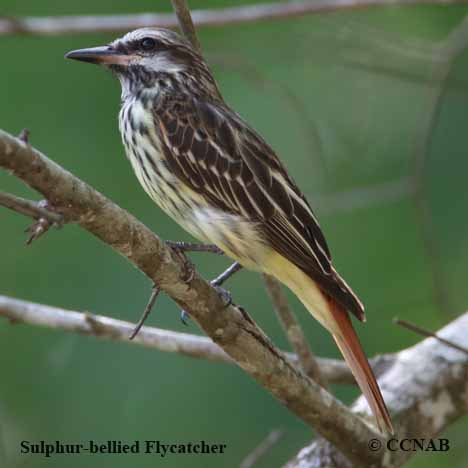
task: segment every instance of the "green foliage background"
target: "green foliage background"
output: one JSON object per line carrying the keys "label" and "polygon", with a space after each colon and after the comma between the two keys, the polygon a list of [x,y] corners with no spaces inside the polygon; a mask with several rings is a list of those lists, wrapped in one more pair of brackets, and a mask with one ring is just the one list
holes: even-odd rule
{"label": "green foliage background", "polygon": [[[365,192],[363,206],[354,206],[355,190],[397,182],[410,176],[435,85],[430,81],[441,61],[433,49],[467,13],[466,7],[387,8],[200,30],[201,41],[228,102],[254,125],[277,150],[316,209],[333,252],[336,265],[367,305],[368,323],[357,328],[369,355],[395,351],[419,341],[418,337],[391,324],[395,315],[436,330],[467,307],[468,241],[466,174],[468,170],[466,122],[468,56],[464,53],[455,63],[430,140],[424,175],[431,225],[423,232],[412,196],[398,196],[382,201]],[[27,326],[12,326],[3,319],[0,323],[0,466],[12,467],[124,467],[131,466],[204,467],[236,466],[272,428],[284,428],[287,435],[258,466],[280,466],[311,439],[312,432],[236,367],[150,351],[141,348]],[[165,239],[189,239],[187,235],[155,207],[137,183],[123,154],[117,127],[120,91],[118,83],[106,72],[95,67],[64,61],[63,54],[70,49],[103,44],[115,35],[96,34],[72,37],[1,37],[0,128],[17,134],[24,126],[31,130],[31,144],[133,213]],[[5,210],[0,210],[0,293],[33,301],[137,321],[152,286],[145,277],[94,238],[73,225],[51,233],[27,249],[22,232],[30,221]],[[225,456],[121,456],[29,457],[19,454],[19,441],[40,439],[69,441],[118,439],[175,442],[203,440],[228,444]],[[170,10],[169,2],[146,0],[83,0],[79,2],[2,0],[2,15],[96,14]],[[245,306],[278,345],[288,347],[257,275],[243,271],[230,284],[235,301]],[[419,455],[407,465],[411,467],[466,467],[466,421],[461,421],[447,432],[452,447],[449,453]],[[338,352],[325,331],[309,318],[295,298],[290,298],[316,354],[338,358]],[[184,332],[176,305],[162,296],[148,323]],[[192,257],[207,278],[226,267],[227,261],[203,254]],[[0,189],[36,198],[12,177],[0,171]],[[192,2],[192,7],[209,8],[250,2],[204,1]],[[357,394],[357,389],[340,386],[336,394],[349,403]],[[422,234],[429,231],[435,250],[429,257]],[[442,307],[437,303],[434,283],[447,297]],[[430,267],[434,263],[438,273],[435,281]],[[200,333],[193,322],[188,332]]]}

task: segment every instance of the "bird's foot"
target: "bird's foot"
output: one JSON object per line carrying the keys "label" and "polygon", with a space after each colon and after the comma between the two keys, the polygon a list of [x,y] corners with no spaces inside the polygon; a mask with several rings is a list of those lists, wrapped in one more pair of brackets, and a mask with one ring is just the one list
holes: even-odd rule
{"label": "bird's foot", "polygon": [[232,296],[230,292],[219,286],[215,285],[212,286],[215,288],[223,302],[223,307],[226,308],[230,306],[233,302],[232,300]]}
{"label": "bird's foot", "polygon": [[[212,283],[213,287],[215,288],[223,302],[223,307],[226,308],[233,303],[231,293],[223,288],[217,285]],[[186,326],[188,327],[189,323],[190,316],[187,311],[183,310],[181,310],[180,319],[182,323]]]}
{"label": "bird's foot", "polygon": [[172,245],[169,244],[172,249],[182,261],[183,269],[181,280],[188,284],[193,280],[195,273],[194,265],[186,255],[185,252],[186,250],[178,245],[177,244],[179,243],[175,243]]}
{"label": "bird's foot", "polygon": [[214,286],[220,286],[223,284],[236,273],[240,270],[242,269],[242,265],[238,262],[234,262],[234,263],[230,265],[227,269],[218,276],[212,280],[211,281],[210,283]]}
{"label": "bird's foot", "polygon": [[182,323],[186,326],[190,325],[189,324],[188,322],[190,318],[189,313],[182,309],[180,315],[180,319]]}
{"label": "bird's foot", "polygon": [[[192,263],[186,255],[186,252],[206,252],[224,255],[223,251],[214,245],[208,244],[202,244],[174,241],[166,241],[166,245],[173,249],[182,260],[184,266],[183,281],[189,283],[193,280],[195,273],[194,267]],[[230,292],[220,287],[220,286],[243,267],[238,262],[234,262],[230,267],[210,282],[217,291],[223,301],[224,306],[227,307],[232,304],[232,296]],[[154,285],[152,294],[142,316],[131,335],[129,339],[133,339],[138,333],[149,314],[161,289],[156,285]],[[181,309],[180,319],[183,324],[187,326],[190,317],[187,311]]]}
{"label": "bird's foot", "polygon": [[[232,296],[230,292],[220,287],[220,286],[238,271],[243,267],[237,262],[235,262],[222,273],[211,281],[210,282],[212,286],[216,289],[222,299],[225,306],[226,307],[232,304]],[[184,325],[188,326],[190,324],[188,322],[190,318],[189,314],[185,310],[181,310],[180,320]]]}

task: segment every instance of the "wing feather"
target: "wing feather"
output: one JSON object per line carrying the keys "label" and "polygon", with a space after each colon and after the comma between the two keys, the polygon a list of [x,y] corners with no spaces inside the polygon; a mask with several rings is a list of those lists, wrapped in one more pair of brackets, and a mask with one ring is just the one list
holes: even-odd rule
{"label": "wing feather", "polygon": [[361,303],[332,267],[329,249],[317,220],[307,201],[273,151],[262,138],[233,112],[216,104],[181,98],[160,105],[154,115],[163,145],[163,149],[169,165],[175,174],[217,208],[246,217],[257,223],[265,238],[276,251],[287,258],[316,281],[325,291],[347,309],[362,319],[363,311]]}

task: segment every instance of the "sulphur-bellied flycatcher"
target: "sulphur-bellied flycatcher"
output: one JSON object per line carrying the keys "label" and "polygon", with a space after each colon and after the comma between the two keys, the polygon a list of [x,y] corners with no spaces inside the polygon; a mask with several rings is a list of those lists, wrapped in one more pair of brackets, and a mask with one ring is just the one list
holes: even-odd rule
{"label": "sulphur-bellied flycatcher", "polygon": [[68,58],[104,65],[114,72],[122,85],[122,105],[119,117],[119,125],[127,156],[143,188],[160,207],[190,233],[202,241],[215,244],[245,267],[272,275],[291,289],[315,318],[330,331],[352,371],[376,418],[379,428],[385,427],[392,433],[391,421],[379,388],[352,325],[348,312],[354,313],[362,322],[365,318],[363,305],[333,267],[329,250],[317,220],[307,201],[272,149],[259,134],[226,104],[204,59],[191,45],[174,32],[161,29],[138,29],[105,46],[74,51],[67,54]]}

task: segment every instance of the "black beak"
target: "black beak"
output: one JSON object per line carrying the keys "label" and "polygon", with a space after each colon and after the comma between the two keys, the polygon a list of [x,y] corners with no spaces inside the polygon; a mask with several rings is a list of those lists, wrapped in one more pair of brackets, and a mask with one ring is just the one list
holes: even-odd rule
{"label": "black beak", "polygon": [[65,58],[96,64],[105,65],[127,65],[133,57],[121,52],[110,46],[101,46],[103,47],[98,47],[76,50],[68,52],[65,56]]}

